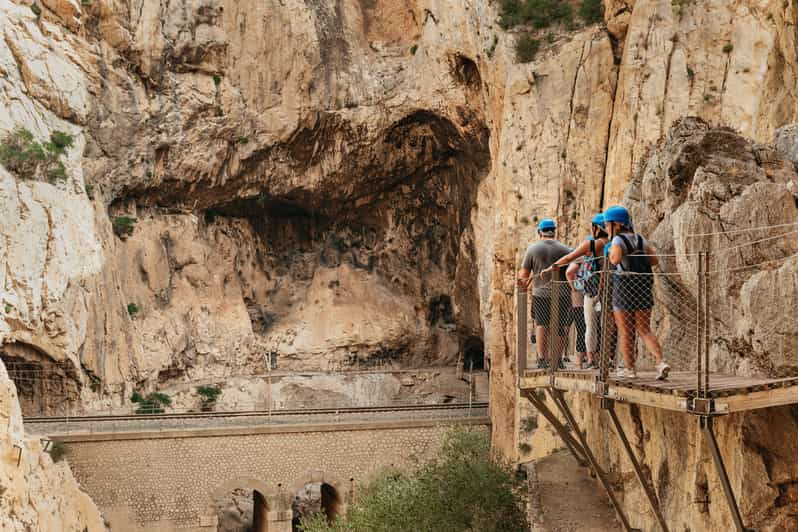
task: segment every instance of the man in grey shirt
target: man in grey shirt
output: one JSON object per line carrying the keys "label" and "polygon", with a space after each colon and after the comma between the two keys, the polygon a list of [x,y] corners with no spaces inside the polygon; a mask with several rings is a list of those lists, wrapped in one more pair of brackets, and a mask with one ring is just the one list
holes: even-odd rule
{"label": "man in grey shirt", "polygon": [[[523,289],[527,289],[533,283],[532,298],[532,315],[535,325],[538,355],[538,367],[546,367],[545,359],[548,352],[550,320],[552,304],[551,280],[566,282],[565,269],[559,269],[541,276],[539,274],[562,257],[570,253],[571,249],[555,239],[556,223],[550,219],[542,219],[538,226],[539,240],[528,247],[519,272],[518,285]],[[564,283],[558,299],[558,317],[557,324],[559,341],[555,342],[556,357],[558,361],[566,343],[565,339],[572,315],[570,301],[570,288]]]}

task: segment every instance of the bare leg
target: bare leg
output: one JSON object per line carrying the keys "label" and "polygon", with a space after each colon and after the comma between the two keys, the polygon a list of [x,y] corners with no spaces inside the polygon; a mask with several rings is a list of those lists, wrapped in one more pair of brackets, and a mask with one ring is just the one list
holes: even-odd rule
{"label": "bare leg", "polygon": [[548,353],[548,328],[541,325],[536,325],[536,341],[539,359],[547,359]]}
{"label": "bare leg", "polygon": [[637,332],[643,340],[647,348],[653,355],[658,365],[663,360],[663,356],[660,344],[651,330],[650,326],[651,310],[649,309],[634,312],[634,319]]}
{"label": "bare leg", "polygon": [[634,369],[635,363],[633,354],[634,352],[634,313],[619,311],[613,311],[618,332],[621,352],[624,358],[625,366],[630,369]]}

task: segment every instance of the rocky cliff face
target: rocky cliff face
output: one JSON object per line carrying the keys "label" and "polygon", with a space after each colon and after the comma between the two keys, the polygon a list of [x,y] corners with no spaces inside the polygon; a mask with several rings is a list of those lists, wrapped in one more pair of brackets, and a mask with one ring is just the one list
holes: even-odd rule
{"label": "rocky cliff face", "polygon": [[95,532],[106,531],[105,523],[96,506],[86,494],[81,491],[66,462],[62,461],[55,463],[48,452],[43,451],[43,443],[37,438],[25,438],[22,426],[22,416],[14,385],[9,378],[4,366],[0,362],[0,421],[4,429],[0,433],[0,516],[0,528],[5,531],[44,531]]}
{"label": "rocky cliff face", "polygon": [[[43,397],[45,389],[76,404],[102,407],[127,400],[130,391],[225,375],[247,376],[264,372],[266,358],[289,370],[344,369],[389,363],[396,367],[451,364],[483,349],[491,367],[495,443],[510,456],[517,454],[519,413],[513,363],[513,282],[521,248],[531,238],[536,218],[555,215],[569,238],[579,237],[593,212],[618,199],[655,144],[681,116],[692,115],[735,130],[759,143],[771,141],[778,127],[796,120],[796,28],[798,5],[793,0],[672,2],[667,0],[605,0],[605,25],[553,31],[532,63],[518,64],[513,54],[514,32],[499,29],[497,3],[487,0],[162,1],[121,0],[59,1],[0,0],[0,129],[4,134],[22,125],[43,142],[56,130],[75,137],[63,160],[68,178],[55,184],[21,178],[0,169],[0,264],[3,274],[0,332],[4,359],[13,372],[49,376],[19,393]],[[787,362],[748,365],[720,343],[712,346],[717,364],[775,374],[787,368]],[[676,204],[662,198],[652,230]],[[733,332],[753,345],[766,333]]]}

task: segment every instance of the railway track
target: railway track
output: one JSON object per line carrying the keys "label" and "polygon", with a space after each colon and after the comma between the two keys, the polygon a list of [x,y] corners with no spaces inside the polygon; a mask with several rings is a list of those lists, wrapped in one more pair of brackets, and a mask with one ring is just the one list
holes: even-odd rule
{"label": "railway track", "polygon": [[466,403],[403,405],[394,405],[363,407],[320,408],[261,410],[222,412],[194,412],[172,413],[80,416],[38,417],[24,417],[24,424],[51,423],[66,423],[157,420],[230,418],[237,417],[280,417],[320,415],[360,414],[390,412],[413,411],[457,410],[472,408],[476,409],[488,407],[488,402],[475,402],[470,404]]}

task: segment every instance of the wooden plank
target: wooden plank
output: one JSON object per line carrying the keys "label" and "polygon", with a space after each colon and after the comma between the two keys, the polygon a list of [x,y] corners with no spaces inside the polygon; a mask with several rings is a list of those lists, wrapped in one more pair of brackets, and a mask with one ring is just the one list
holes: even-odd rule
{"label": "wooden plank", "polygon": [[766,391],[756,392],[743,395],[734,395],[717,402],[719,411],[738,412],[798,403],[798,386],[789,386]]}

